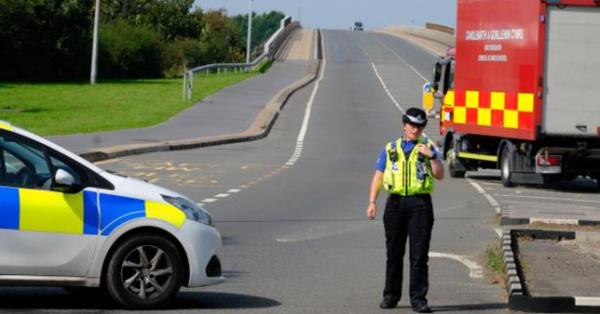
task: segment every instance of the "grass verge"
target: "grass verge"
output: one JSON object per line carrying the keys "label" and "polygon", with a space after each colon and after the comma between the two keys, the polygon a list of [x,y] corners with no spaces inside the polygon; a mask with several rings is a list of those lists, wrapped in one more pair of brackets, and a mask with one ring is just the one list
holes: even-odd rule
{"label": "grass verge", "polygon": [[52,135],[84,133],[151,126],[162,122],[206,97],[234,84],[259,74],[258,71],[221,74],[197,74],[194,80],[195,85],[193,99],[189,101],[182,100],[182,79],[123,80],[103,81],[94,86],[84,83],[12,83],[0,82],[0,120],[4,120],[42,135]]}
{"label": "grass verge", "polygon": [[505,273],[504,264],[501,246],[499,243],[493,243],[488,245],[486,249],[483,257],[486,268],[485,274],[488,281],[493,284],[498,284],[504,288],[505,282]]}

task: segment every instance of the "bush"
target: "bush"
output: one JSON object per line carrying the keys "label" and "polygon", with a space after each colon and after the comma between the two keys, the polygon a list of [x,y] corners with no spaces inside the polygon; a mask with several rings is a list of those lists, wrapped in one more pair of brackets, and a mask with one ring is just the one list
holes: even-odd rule
{"label": "bush", "polygon": [[268,70],[272,65],[274,61],[271,59],[270,59],[266,61],[261,63],[259,66],[258,71],[261,73],[266,73]]}
{"label": "bush", "polygon": [[98,72],[100,77],[107,78],[154,78],[161,77],[163,72],[162,57],[164,54],[164,45],[161,38],[161,34],[147,26],[132,24],[123,20],[117,20],[107,24],[102,27],[99,41],[99,67]]}
{"label": "bush", "polygon": [[168,43],[165,49],[164,64],[165,69],[164,72],[165,77],[171,78],[174,77],[179,76],[184,72],[192,68],[206,63],[206,50],[204,45],[200,41],[189,38],[178,38],[172,42]]}

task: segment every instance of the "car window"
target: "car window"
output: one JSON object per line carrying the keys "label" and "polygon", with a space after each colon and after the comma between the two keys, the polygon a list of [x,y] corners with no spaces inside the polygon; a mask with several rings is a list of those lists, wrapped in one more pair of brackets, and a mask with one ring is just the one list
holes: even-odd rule
{"label": "car window", "polygon": [[46,160],[42,145],[36,145],[17,138],[6,135],[0,135],[0,148],[2,152],[2,157],[4,171],[1,180],[3,184],[13,186],[29,188],[41,188],[48,187],[51,176],[51,172]]}

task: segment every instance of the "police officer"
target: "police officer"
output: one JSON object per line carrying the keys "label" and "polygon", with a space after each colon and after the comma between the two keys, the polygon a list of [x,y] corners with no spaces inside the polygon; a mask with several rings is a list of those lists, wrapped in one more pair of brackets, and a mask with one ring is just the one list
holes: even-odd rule
{"label": "police officer", "polygon": [[380,154],[371,184],[367,217],[372,220],[376,215],[376,200],[382,185],[389,195],[383,217],[386,240],[387,254],[385,287],[380,307],[386,309],[395,308],[401,297],[403,270],[403,261],[407,236],[409,240],[410,280],[410,302],[415,312],[424,313],[432,313],[426,298],[428,287],[428,253],[434,219],[431,195],[434,185],[434,179],[443,180],[444,172],[439,151],[430,140],[423,136],[423,130],[427,123],[427,117],[423,110],[416,108],[409,108],[403,116],[404,134],[402,138],[387,144]]}

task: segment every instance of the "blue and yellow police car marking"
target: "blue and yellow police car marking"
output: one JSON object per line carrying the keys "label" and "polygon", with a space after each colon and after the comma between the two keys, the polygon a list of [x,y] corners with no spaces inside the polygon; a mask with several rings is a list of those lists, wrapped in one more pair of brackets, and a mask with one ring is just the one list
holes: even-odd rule
{"label": "blue and yellow police car marking", "polygon": [[186,218],[185,214],[177,208],[169,204],[154,202],[146,201],[146,217],[151,218],[162,220],[167,222],[173,225],[178,228],[182,226]]}
{"label": "blue and yellow police car marking", "polygon": [[12,131],[13,129],[12,125],[9,124],[4,122],[0,122],[0,129],[9,130],[7,131]]}
{"label": "blue and yellow police car marking", "polygon": [[20,209],[19,198],[19,190],[15,188],[5,187],[0,187],[0,200],[2,200],[2,206],[0,206],[0,228],[5,229],[10,229],[19,230],[19,213]]}
{"label": "blue and yellow police car marking", "polygon": [[[89,191],[73,194],[60,193],[51,191],[11,188],[13,187],[0,187],[0,199],[3,203],[0,207],[0,229],[7,229],[40,232],[93,235],[100,234],[106,236],[123,224],[134,219],[143,218],[151,218],[165,221],[178,228],[182,226],[186,218],[184,213],[173,205],[108,194],[100,194]],[[100,205],[100,211],[98,207],[98,201]]]}
{"label": "blue and yellow police car marking", "polygon": [[83,207],[83,193],[69,194],[41,190],[19,189],[20,215],[20,230],[25,231],[37,231],[54,233],[83,234],[83,216],[84,212]]}
{"label": "blue and yellow police car marking", "polygon": [[145,203],[143,200],[120,196],[105,194],[101,194],[99,199],[101,211],[100,230],[102,235],[108,235],[116,228],[122,224],[132,219],[145,217]]}

